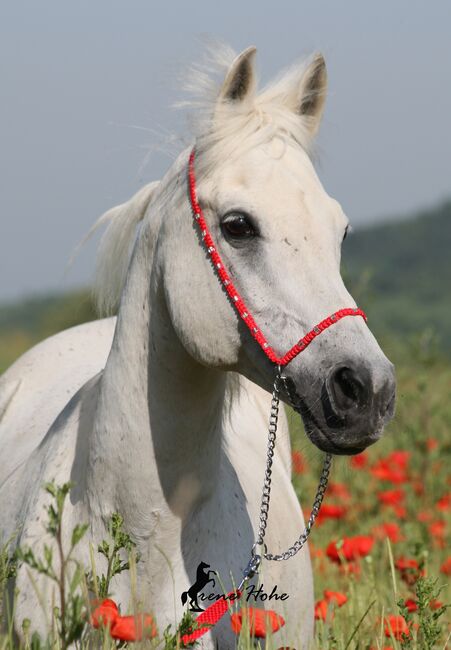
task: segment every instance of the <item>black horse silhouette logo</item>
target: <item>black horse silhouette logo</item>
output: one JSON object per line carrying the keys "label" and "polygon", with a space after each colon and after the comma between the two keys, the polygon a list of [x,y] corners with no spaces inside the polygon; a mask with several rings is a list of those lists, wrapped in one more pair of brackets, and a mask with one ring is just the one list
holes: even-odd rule
{"label": "black horse silhouette logo", "polygon": [[200,562],[197,568],[196,576],[196,580],[192,586],[186,591],[181,594],[182,606],[186,603],[189,595],[189,607],[190,611],[197,612],[205,611],[199,605],[197,598],[200,593],[208,583],[212,583],[213,588],[215,585],[215,579],[209,575],[217,573],[213,570],[205,570],[210,568],[210,565],[204,562]]}

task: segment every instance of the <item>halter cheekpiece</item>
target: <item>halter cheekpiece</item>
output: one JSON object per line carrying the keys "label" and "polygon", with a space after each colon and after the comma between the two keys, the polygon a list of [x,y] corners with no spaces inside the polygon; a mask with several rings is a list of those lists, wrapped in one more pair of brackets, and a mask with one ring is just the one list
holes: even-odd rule
{"label": "halter cheekpiece", "polygon": [[[332,454],[326,453],[316,494],[310,516],[304,530],[290,548],[279,554],[269,553],[264,541],[269,513],[272,467],[275,448],[278,420],[281,383],[285,378],[282,373],[284,367],[308,347],[312,341],[324,331],[346,316],[361,316],[366,322],[367,316],[360,308],[343,308],[332,314],[317,324],[283,355],[279,356],[270,345],[252,315],[243,298],[235,286],[227,270],[217,249],[197,198],[195,170],[195,149],[193,148],[189,157],[188,174],[189,197],[194,219],[198,226],[203,244],[209,256],[217,276],[228,295],[234,308],[246,325],[251,334],[270,361],[275,364],[276,370],[273,388],[268,431],[267,460],[260,509],[258,533],[250,554],[250,559],[243,573],[242,580],[233,593],[239,598],[246,582],[257,572],[262,559],[280,561],[289,559],[299,552],[306,542],[319,511],[327,486],[332,460]],[[223,615],[227,610],[227,603],[219,601],[205,610],[197,619],[199,628],[181,638],[184,643],[192,642],[207,632]]]}
{"label": "halter cheekpiece", "polygon": [[235,286],[227,270],[217,249],[197,198],[195,173],[194,169],[195,155],[194,148],[190,153],[188,174],[189,194],[193,216],[198,225],[203,243],[219,279],[227,292],[234,308],[245,323],[251,334],[271,361],[278,366],[284,367],[299,354],[304,351],[311,342],[326,329],[333,325],[346,316],[360,316],[367,320],[366,314],[360,308],[343,308],[332,314],[316,325],[283,355],[279,357],[269,343],[261,330],[257,325],[251,313],[244,300]]}

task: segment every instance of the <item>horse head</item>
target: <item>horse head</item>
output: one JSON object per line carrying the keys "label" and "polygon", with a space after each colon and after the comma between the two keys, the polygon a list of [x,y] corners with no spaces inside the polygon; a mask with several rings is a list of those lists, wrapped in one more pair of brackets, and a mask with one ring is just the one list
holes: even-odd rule
{"label": "horse head", "polygon": [[[254,66],[255,48],[248,48],[231,63],[208,118],[196,140],[197,196],[210,230],[235,283],[271,346],[282,354],[318,322],[340,308],[356,306],[340,275],[341,246],[348,229],[348,221],[339,203],[325,192],[312,163],[311,150],[324,108],[327,80],[324,58],[318,54],[307,63],[294,68],[259,93],[256,89]],[[394,415],[395,372],[362,318],[345,318],[327,331],[286,368],[287,386],[283,398],[302,414],[307,434],[318,448],[338,454],[355,454],[379,439],[385,423]],[[172,253],[165,277],[169,315],[178,335],[188,352],[203,365],[239,372],[269,391],[275,371],[232,308],[214,273],[189,216],[189,203],[185,195],[186,210],[162,226],[173,233],[166,241],[180,241],[175,258]]]}

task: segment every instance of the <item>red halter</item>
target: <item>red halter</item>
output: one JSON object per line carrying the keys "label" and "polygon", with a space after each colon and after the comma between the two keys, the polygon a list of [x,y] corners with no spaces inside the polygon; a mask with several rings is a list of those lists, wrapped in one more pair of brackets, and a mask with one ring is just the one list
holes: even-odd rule
{"label": "red halter", "polygon": [[271,361],[281,367],[286,365],[300,353],[323,331],[346,316],[360,316],[367,320],[366,314],[360,308],[342,308],[320,322],[280,358],[267,341],[264,335],[256,323],[244,301],[231,279],[224,265],[215,245],[197,198],[194,168],[195,150],[193,149],[190,154],[188,171],[189,195],[194,218],[198,225],[204,245],[210,257],[217,275],[228,294],[234,307],[247,326],[251,334]]}

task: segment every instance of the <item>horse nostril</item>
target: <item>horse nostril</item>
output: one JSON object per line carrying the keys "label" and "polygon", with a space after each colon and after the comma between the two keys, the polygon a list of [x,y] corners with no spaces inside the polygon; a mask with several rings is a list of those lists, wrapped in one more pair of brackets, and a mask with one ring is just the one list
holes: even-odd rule
{"label": "horse nostril", "polygon": [[328,384],[329,394],[333,407],[337,414],[342,415],[346,412],[357,407],[361,409],[366,407],[369,397],[368,385],[369,377],[366,377],[364,372],[360,372],[347,366],[340,366],[331,373]]}

